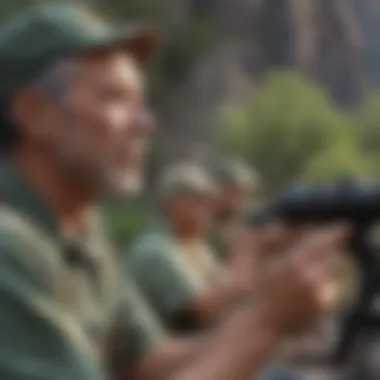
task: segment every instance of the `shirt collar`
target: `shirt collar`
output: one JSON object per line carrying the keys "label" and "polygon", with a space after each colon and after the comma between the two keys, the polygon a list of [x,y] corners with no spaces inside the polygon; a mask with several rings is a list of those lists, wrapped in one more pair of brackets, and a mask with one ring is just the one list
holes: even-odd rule
{"label": "shirt collar", "polygon": [[37,192],[30,186],[25,178],[7,163],[3,161],[0,161],[0,203],[1,201],[14,207],[37,223],[42,228],[48,233],[54,237],[59,237],[60,231],[58,220],[54,213]]}
{"label": "shirt collar", "polygon": [[151,233],[157,233],[168,236],[173,237],[172,229],[171,228],[169,223],[165,217],[161,216],[156,216],[149,226],[148,227],[148,231]]}

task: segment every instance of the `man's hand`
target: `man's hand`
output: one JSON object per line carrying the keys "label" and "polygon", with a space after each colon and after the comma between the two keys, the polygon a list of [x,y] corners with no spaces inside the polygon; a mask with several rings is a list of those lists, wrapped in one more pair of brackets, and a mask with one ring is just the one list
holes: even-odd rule
{"label": "man's hand", "polygon": [[261,267],[262,260],[266,258],[267,254],[277,247],[284,238],[284,227],[279,223],[272,223],[272,224],[254,228],[243,226],[237,231],[231,243],[228,265],[235,277],[244,284],[246,288],[252,289],[256,282],[257,278],[256,273]]}
{"label": "man's hand", "polygon": [[[173,376],[172,380],[205,380],[216,379],[223,380],[256,378],[266,363],[275,352],[279,345],[292,334],[303,331],[336,302],[337,284],[341,246],[346,236],[346,229],[337,227],[326,229],[320,232],[308,233],[282,257],[283,259],[256,290],[257,297],[251,302],[247,303],[227,318],[201,352],[200,357],[187,367]],[[273,237],[280,238],[280,229],[261,230],[250,236],[254,255],[266,255],[267,242],[273,242]]]}
{"label": "man's hand", "polygon": [[257,306],[259,310],[280,334],[286,335],[303,331],[334,305],[338,296],[339,271],[341,262],[342,245],[347,234],[347,229],[340,227],[334,227],[315,232],[307,233],[282,259],[259,287],[258,291]]}

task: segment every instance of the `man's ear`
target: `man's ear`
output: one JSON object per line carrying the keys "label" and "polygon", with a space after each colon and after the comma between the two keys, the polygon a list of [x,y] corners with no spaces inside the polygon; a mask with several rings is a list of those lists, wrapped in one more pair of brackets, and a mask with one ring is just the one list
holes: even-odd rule
{"label": "man's ear", "polygon": [[53,114],[55,111],[52,100],[48,98],[48,96],[36,90],[28,88],[18,89],[12,96],[9,103],[11,120],[16,123],[19,127],[20,132],[23,138],[39,143],[43,143],[51,140],[54,129],[52,125]]}

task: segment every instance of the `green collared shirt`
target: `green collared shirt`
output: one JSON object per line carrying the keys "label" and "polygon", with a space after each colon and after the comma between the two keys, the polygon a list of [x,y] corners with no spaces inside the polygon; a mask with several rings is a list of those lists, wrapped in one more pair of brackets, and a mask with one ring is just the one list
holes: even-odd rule
{"label": "green collared shirt", "polygon": [[51,380],[96,380],[105,378],[106,342],[112,331],[117,338],[111,350],[115,355],[125,361],[143,353],[163,335],[163,330],[138,292],[126,273],[122,277],[116,258],[102,232],[102,227],[94,216],[89,217],[88,229],[78,238],[69,238],[62,233],[52,212],[20,176],[5,164],[0,163],[0,334],[1,338],[0,361],[0,378],[6,380],[42,379]]}
{"label": "green collared shirt", "polygon": [[127,266],[136,283],[143,292],[150,305],[154,306],[156,312],[167,327],[171,328],[171,323],[177,314],[187,309],[188,304],[200,293],[204,291],[213,281],[222,269],[214,256],[213,252],[205,241],[181,242],[175,237],[163,220],[157,222],[140,236],[132,246],[131,252],[127,256]]}

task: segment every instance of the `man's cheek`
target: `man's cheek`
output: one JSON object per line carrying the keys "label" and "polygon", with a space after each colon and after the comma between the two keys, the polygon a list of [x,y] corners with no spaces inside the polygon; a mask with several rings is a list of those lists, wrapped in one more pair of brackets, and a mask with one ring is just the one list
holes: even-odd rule
{"label": "man's cheek", "polygon": [[132,123],[133,119],[133,114],[128,106],[126,106],[123,104],[115,104],[108,107],[105,111],[103,115],[105,123],[108,125],[110,131],[115,133],[120,132],[125,132],[128,126]]}

